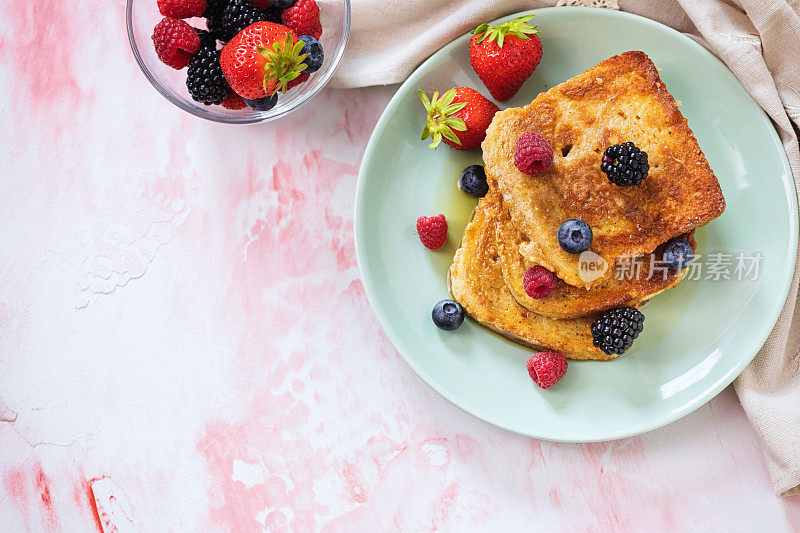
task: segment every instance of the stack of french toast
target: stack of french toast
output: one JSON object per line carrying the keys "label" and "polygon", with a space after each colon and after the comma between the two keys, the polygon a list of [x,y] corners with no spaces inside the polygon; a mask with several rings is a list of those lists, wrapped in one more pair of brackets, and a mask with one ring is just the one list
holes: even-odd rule
{"label": "stack of french toast", "polygon": [[[695,249],[694,230],[723,214],[725,203],[720,186],[673,96],[668,92],[651,60],[641,51],[618,54],[538,96],[530,105],[497,112],[482,145],[489,192],[480,200],[450,270],[449,282],[453,296],[476,322],[528,347],[556,351],[571,359],[613,360],[624,350],[605,345],[626,334],[615,329],[614,313],[634,308],[681,282],[688,268],[665,268],[663,259],[665,244],[678,239]],[[631,142],[647,156],[646,176],[634,185],[623,186],[613,181],[603,167],[609,148]],[[525,132],[536,132],[546,140],[554,153],[551,167],[538,175],[525,174],[514,163],[516,143]],[[581,253],[566,250],[557,234],[565,221],[578,219],[591,227],[591,244]],[[557,276],[556,286],[543,298],[526,290],[526,272],[538,265]]]}

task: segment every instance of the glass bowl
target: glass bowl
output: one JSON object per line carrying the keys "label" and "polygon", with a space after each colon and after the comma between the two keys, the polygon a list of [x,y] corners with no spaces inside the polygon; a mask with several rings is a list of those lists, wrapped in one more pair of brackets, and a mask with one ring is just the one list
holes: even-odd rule
{"label": "glass bowl", "polygon": [[[318,0],[323,31],[320,39],[325,55],[322,67],[305,82],[280,95],[276,106],[267,111],[258,111],[247,108],[240,110],[229,110],[217,105],[207,106],[192,99],[185,85],[186,69],[176,70],[162,63],[156,55],[151,36],[155,26],[162,18],[155,0],[127,0],[126,21],[129,40],[135,58],[147,79],[165,98],[180,108],[196,116],[218,122],[236,124],[249,124],[270,121],[286,115],[303,105],[321,91],[332,76],[345,50],[350,28],[350,0]],[[191,26],[205,29],[205,19],[195,18],[186,20]]]}

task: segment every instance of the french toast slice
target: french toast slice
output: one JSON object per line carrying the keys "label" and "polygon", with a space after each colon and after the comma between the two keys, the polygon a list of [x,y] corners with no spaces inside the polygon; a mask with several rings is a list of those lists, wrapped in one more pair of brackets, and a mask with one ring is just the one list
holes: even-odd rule
{"label": "french toast slice", "polygon": [[472,220],[468,225],[449,271],[449,286],[454,299],[462,305],[469,316],[485,327],[513,341],[534,349],[547,349],[557,351],[572,359],[610,360],[618,355],[607,355],[594,346],[590,328],[592,319],[587,317],[559,320],[535,313],[518,304],[504,283],[495,236],[498,218],[492,215],[500,210],[496,197],[490,194],[481,199]]}
{"label": "french toast slice", "polygon": [[[617,262],[618,271],[599,285],[590,289],[570,285],[558,279],[556,289],[544,299],[534,299],[525,292],[523,282],[525,272],[535,265],[520,254],[519,250],[524,240],[511,221],[507,210],[503,207],[497,214],[496,233],[497,249],[504,281],[509,291],[517,302],[531,311],[553,318],[572,318],[595,314],[614,307],[627,306],[637,306],[643,302],[678,284],[687,271],[667,269],[661,262],[663,245],[656,249],[654,253],[632,258],[623,258]],[[693,230],[680,236],[696,249]],[[489,195],[497,193],[490,191]]]}
{"label": "french toast slice", "polygon": [[[588,288],[599,285],[614,272],[614,264],[622,258],[650,253],[666,241],[704,225],[723,213],[725,203],[719,183],[673,97],[667,90],[651,60],[642,51],[631,51],[610,58],[540,95],[529,105],[496,113],[482,146],[486,173],[490,183],[495,183],[513,223],[526,241],[520,244],[519,251],[531,263],[544,266],[571,286]],[[590,250],[603,257],[610,265],[604,276],[587,282],[579,276],[579,255],[565,252],[557,241],[557,228],[569,218],[581,218],[591,226],[594,237]],[[650,173],[640,185],[623,187],[612,184],[600,169],[603,152],[608,146],[631,141],[649,155]],[[554,162],[549,170],[537,176],[524,175],[513,164],[514,147],[519,136],[526,131],[539,131],[554,150]]]}

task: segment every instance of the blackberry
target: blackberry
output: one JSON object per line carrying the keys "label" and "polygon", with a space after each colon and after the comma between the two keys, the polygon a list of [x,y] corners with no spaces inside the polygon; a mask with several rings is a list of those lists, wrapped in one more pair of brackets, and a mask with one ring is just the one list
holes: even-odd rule
{"label": "blackberry", "polygon": [[263,10],[256,7],[248,0],[230,0],[222,11],[219,31],[221,40],[226,41],[230,40],[237,34],[251,24],[261,21],[268,21],[277,23],[281,23],[281,14],[280,10],[273,8]]}
{"label": "blackberry", "polygon": [[605,354],[621,354],[628,350],[643,329],[644,315],[634,307],[619,307],[605,311],[592,323],[591,328],[594,346],[600,348]]}
{"label": "blackberry", "polygon": [[200,29],[195,29],[196,32],[199,38],[201,43],[201,47],[204,46],[213,44],[216,48],[216,40],[213,34],[209,31]]}
{"label": "blackberry", "polygon": [[216,40],[207,32],[200,30],[201,47],[192,57],[188,66],[186,85],[193,99],[206,105],[219,104],[229,95],[230,88],[225,78],[219,61],[220,53],[216,48]]}
{"label": "blackberry", "polygon": [[229,5],[229,0],[206,0],[206,9],[202,15],[206,20],[208,31],[217,39],[227,41],[227,39],[223,39],[222,16],[224,9]]}
{"label": "blackberry", "polygon": [[222,12],[227,5],[230,0],[206,0],[206,8],[201,16],[206,18],[211,17]]}
{"label": "blackberry", "polygon": [[228,39],[223,37],[226,34],[222,26],[222,16],[220,12],[219,14],[211,16],[207,18],[207,25],[209,32],[222,42],[227,42]]}
{"label": "blackberry", "polygon": [[626,142],[621,144],[611,146],[606,149],[603,156],[601,164],[601,170],[607,174],[609,180],[616,185],[623,186],[639,185],[644,178],[647,177],[649,169],[648,154],[635,146],[633,142]]}

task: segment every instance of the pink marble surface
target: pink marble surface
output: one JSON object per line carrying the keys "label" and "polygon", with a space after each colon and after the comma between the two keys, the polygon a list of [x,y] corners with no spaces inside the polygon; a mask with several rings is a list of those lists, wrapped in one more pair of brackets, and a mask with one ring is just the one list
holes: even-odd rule
{"label": "pink marble surface", "polygon": [[227,127],[194,119],[168,104],[148,85],[131,58],[124,35],[122,3],[95,11],[97,4],[38,0],[0,3],[0,101],[4,118],[0,126],[0,427],[0,531],[360,531],[644,530],[789,530],[800,528],[800,497],[779,500],[773,495],[756,439],[731,388],[695,413],[659,431],[620,441],[583,445],[541,442],[514,435],[474,419],[441,399],[410,371],[383,336],[366,301],[355,258],[352,219],[358,165],[370,132],[394,87],[326,92],[288,120],[256,127]]}

